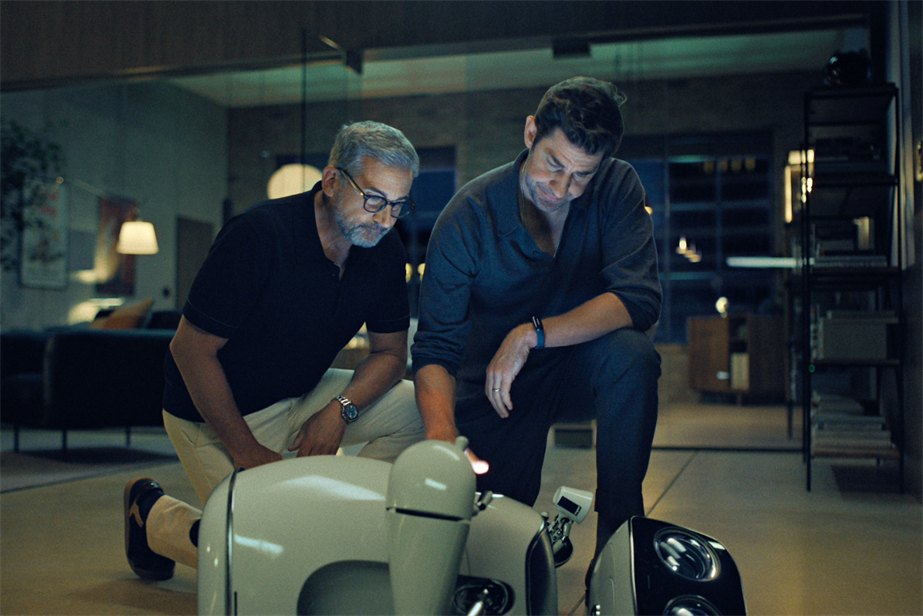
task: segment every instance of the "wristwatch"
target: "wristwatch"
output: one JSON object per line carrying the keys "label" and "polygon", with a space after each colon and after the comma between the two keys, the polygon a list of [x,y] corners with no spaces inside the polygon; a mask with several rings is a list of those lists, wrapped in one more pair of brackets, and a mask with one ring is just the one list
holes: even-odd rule
{"label": "wristwatch", "polygon": [[331,402],[335,401],[340,403],[341,408],[340,411],[340,415],[347,424],[350,424],[359,418],[359,409],[350,399],[345,396],[338,396],[331,401]]}
{"label": "wristwatch", "polygon": [[340,415],[347,424],[350,424],[359,418],[359,408],[350,399],[345,396],[338,396],[330,402],[340,402]]}
{"label": "wristwatch", "polygon": [[333,399],[341,405],[341,416],[346,423],[350,424],[358,418],[359,411],[356,405],[343,395],[340,395]]}

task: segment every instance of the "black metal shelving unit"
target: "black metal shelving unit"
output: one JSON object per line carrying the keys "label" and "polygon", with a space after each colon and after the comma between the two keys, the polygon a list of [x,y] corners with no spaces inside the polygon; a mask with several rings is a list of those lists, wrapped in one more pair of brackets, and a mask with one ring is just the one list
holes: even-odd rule
{"label": "black metal shelving unit", "polygon": [[[792,290],[800,295],[794,349],[800,377],[806,488],[811,491],[813,459],[817,457],[897,459],[901,488],[904,475],[902,341],[903,323],[901,287],[903,231],[896,207],[899,156],[890,157],[891,134],[897,127],[897,89],[892,83],[877,86],[816,88],[805,93],[805,130],[802,174],[808,185],[800,218],[800,280],[793,281]],[[845,381],[866,383],[866,392],[856,397],[822,392],[821,376],[832,371],[845,375]],[[885,380],[885,371],[891,371],[894,380]]]}

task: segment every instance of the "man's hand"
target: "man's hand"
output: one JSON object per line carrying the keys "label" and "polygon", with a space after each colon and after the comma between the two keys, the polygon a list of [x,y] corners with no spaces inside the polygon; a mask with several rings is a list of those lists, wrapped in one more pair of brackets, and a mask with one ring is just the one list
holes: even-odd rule
{"label": "man's hand", "polygon": [[298,451],[297,457],[317,455],[335,455],[341,443],[347,425],[340,414],[341,406],[338,402],[333,401],[305,421],[288,451]]}
{"label": "man's hand", "polygon": [[247,469],[282,460],[282,454],[261,445],[257,445],[253,450],[243,454],[233,456],[235,468],[240,469]]}
{"label": "man's hand", "polygon": [[537,343],[536,335],[531,324],[523,324],[511,330],[492,359],[487,369],[485,385],[485,393],[495,410],[501,417],[506,418],[513,407],[510,392],[512,383],[521,370],[527,359],[530,351]]}
{"label": "man's hand", "polygon": [[[426,436],[427,440],[441,440],[454,444],[458,434],[454,426],[447,426],[439,431],[427,431]],[[479,458],[470,448],[466,448],[465,453],[476,475],[485,474],[489,469],[489,463]]]}

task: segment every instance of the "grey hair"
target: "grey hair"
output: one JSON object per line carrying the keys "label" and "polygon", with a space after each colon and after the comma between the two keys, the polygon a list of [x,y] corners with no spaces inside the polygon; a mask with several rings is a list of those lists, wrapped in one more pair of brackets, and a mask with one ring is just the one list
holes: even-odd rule
{"label": "grey hair", "polygon": [[411,169],[413,177],[417,177],[419,170],[419,157],[413,146],[400,130],[379,122],[363,121],[344,125],[338,133],[330,154],[328,165],[345,168],[350,174],[362,174],[365,157],[374,158],[386,166],[404,169]]}

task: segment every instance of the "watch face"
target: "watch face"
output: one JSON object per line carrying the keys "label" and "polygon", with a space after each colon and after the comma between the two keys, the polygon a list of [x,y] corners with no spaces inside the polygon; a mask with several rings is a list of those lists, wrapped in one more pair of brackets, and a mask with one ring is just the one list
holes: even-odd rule
{"label": "watch face", "polygon": [[358,415],[358,407],[347,398],[344,396],[338,396],[333,400],[340,403],[341,407],[341,416],[347,424],[351,423],[357,419]]}
{"label": "watch face", "polygon": [[355,420],[358,416],[358,411],[357,407],[353,404],[343,405],[341,414],[348,424]]}

